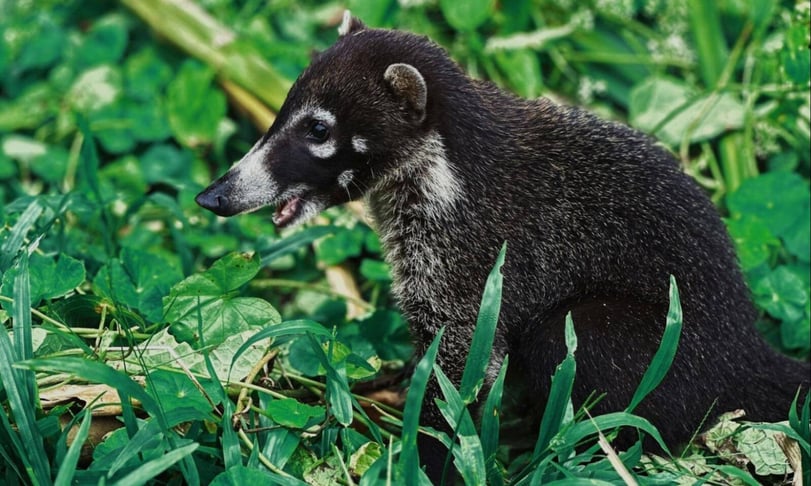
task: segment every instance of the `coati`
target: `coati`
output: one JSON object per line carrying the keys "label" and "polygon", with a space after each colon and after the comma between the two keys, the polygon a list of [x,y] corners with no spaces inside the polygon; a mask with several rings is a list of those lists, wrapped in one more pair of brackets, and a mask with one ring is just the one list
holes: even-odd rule
{"label": "coati", "polygon": [[[668,377],[635,411],[654,423],[668,443],[686,442],[706,416],[743,407],[749,420],[784,420],[798,388],[809,388],[810,364],[786,358],[768,347],[753,326],[756,314],[725,228],[712,203],[672,156],[650,138],[626,126],[602,120],[578,108],[560,106],[546,99],[523,100],[487,82],[470,79],[444,50],[426,38],[406,32],[372,29],[346,14],[337,43],[318,56],[296,81],[272,126],[241,161],[196,197],[200,205],[224,217],[275,204],[274,222],[280,227],[301,223],[326,208],[365,196],[393,273],[393,290],[409,323],[419,353],[423,353],[441,326],[447,327],[436,359],[447,375],[458,383],[461,377],[485,279],[504,241],[508,242],[501,315],[494,344],[491,379],[508,353],[511,368],[521,369],[535,395],[545,397],[554,368],[564,358],[563,317],[571,310],[579,341],[574,398],[576,408],[594,391],[606,394],[594,413],[625,409],[662,337],[668,303],[669,274],[677,277],[685,321],[680,345]],[[439,444],[425,439],[420,444],[421,459],[431,479],[438,480],[445,455]],[[433,398],[441,397],[436,383],[429,385],[422,418],[425,425],[444,428]]]}

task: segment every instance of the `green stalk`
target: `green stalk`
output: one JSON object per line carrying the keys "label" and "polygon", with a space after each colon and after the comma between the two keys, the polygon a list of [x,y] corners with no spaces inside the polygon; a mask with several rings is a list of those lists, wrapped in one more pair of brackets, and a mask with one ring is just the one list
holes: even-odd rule
{"label": "green stalk", "polygon": [[693,35],[698,56],[700,70],[705,86],[711,89],[715,87],[727,62],[728,50],[726,42],[723,35],[717,4],[714,0],[688,0],[689,24]]}
{"label": "green stalk", "polygon": [[281,106],[291,85],[290,81],[280,74],[257,52],[246,44],[237,42],[236,34],[211,16],[196,4],[188,0],[121,0],[121,3],[130,9],[160,35],[184,51],[206,63],[214,69],[222,80],[232,81],[273,109],[278,110]]}

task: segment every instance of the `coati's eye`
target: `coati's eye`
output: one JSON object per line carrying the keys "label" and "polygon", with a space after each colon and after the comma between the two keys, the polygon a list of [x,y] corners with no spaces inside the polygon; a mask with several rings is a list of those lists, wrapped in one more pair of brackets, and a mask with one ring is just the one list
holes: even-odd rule
{"label": "coati's eye", "polygon": [[321,143],[327,140],[329,133],[329,128],[322,121],[316,120],[311,123],[308,133],[308,138],[316,142]]}

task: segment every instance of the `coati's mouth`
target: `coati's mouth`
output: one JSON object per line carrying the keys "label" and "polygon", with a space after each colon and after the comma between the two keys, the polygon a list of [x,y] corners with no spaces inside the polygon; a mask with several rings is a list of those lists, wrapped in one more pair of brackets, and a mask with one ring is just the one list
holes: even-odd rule
{"label": "coati's mouth", "polygon": [[304,204],[300,196],[294,196],[285,200],[284,200],[277,204],[272,219],[275,225],[280,228],[286,227],[300,216],[302,212]]}

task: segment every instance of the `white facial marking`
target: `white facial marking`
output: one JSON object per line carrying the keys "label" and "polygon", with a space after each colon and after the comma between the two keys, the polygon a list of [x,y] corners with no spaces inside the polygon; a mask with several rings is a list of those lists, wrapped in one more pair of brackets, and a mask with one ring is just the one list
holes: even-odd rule
{"label": "white facial marking", "polygon": [[338,28],[338,32],[339,36],[343,36],[348,33],[351,26],[352,17],[351,13],[348,9],[344,11],[341,24]]}
{"label": "white facial marking", "polygon": [[337,146],[335,140],[331,139],[323,143],[318,144],[310,143],[309,148],[310,152],[316,157],[323,159],[331,158],[337,151]]}
{"label": "white facial marking", "polygon": [[277,197],[278,187],[272,176],[265,166],[265,161],[270,148],[269,143],[263,144],[261,138],[247,154],[230,169],[236,178],[234,185],[235,191],[248,208],[245,212],[251,211],[270,203]]}
{"label": "white facial marking", "polygon": [[338,176],[337,181],[340,186],[345,189],[348,189],[349,184],[351,183],[354,178],[354,172],[355,171],[351,170],[344,171]]}
{"label": "white facial marking", "polygon": [[367,146],[368,141],[364,138],[359,136],[353,136],[351,140],[352,145],[355,151],[359,153],[366,153],[368,150],[368,144]]}

